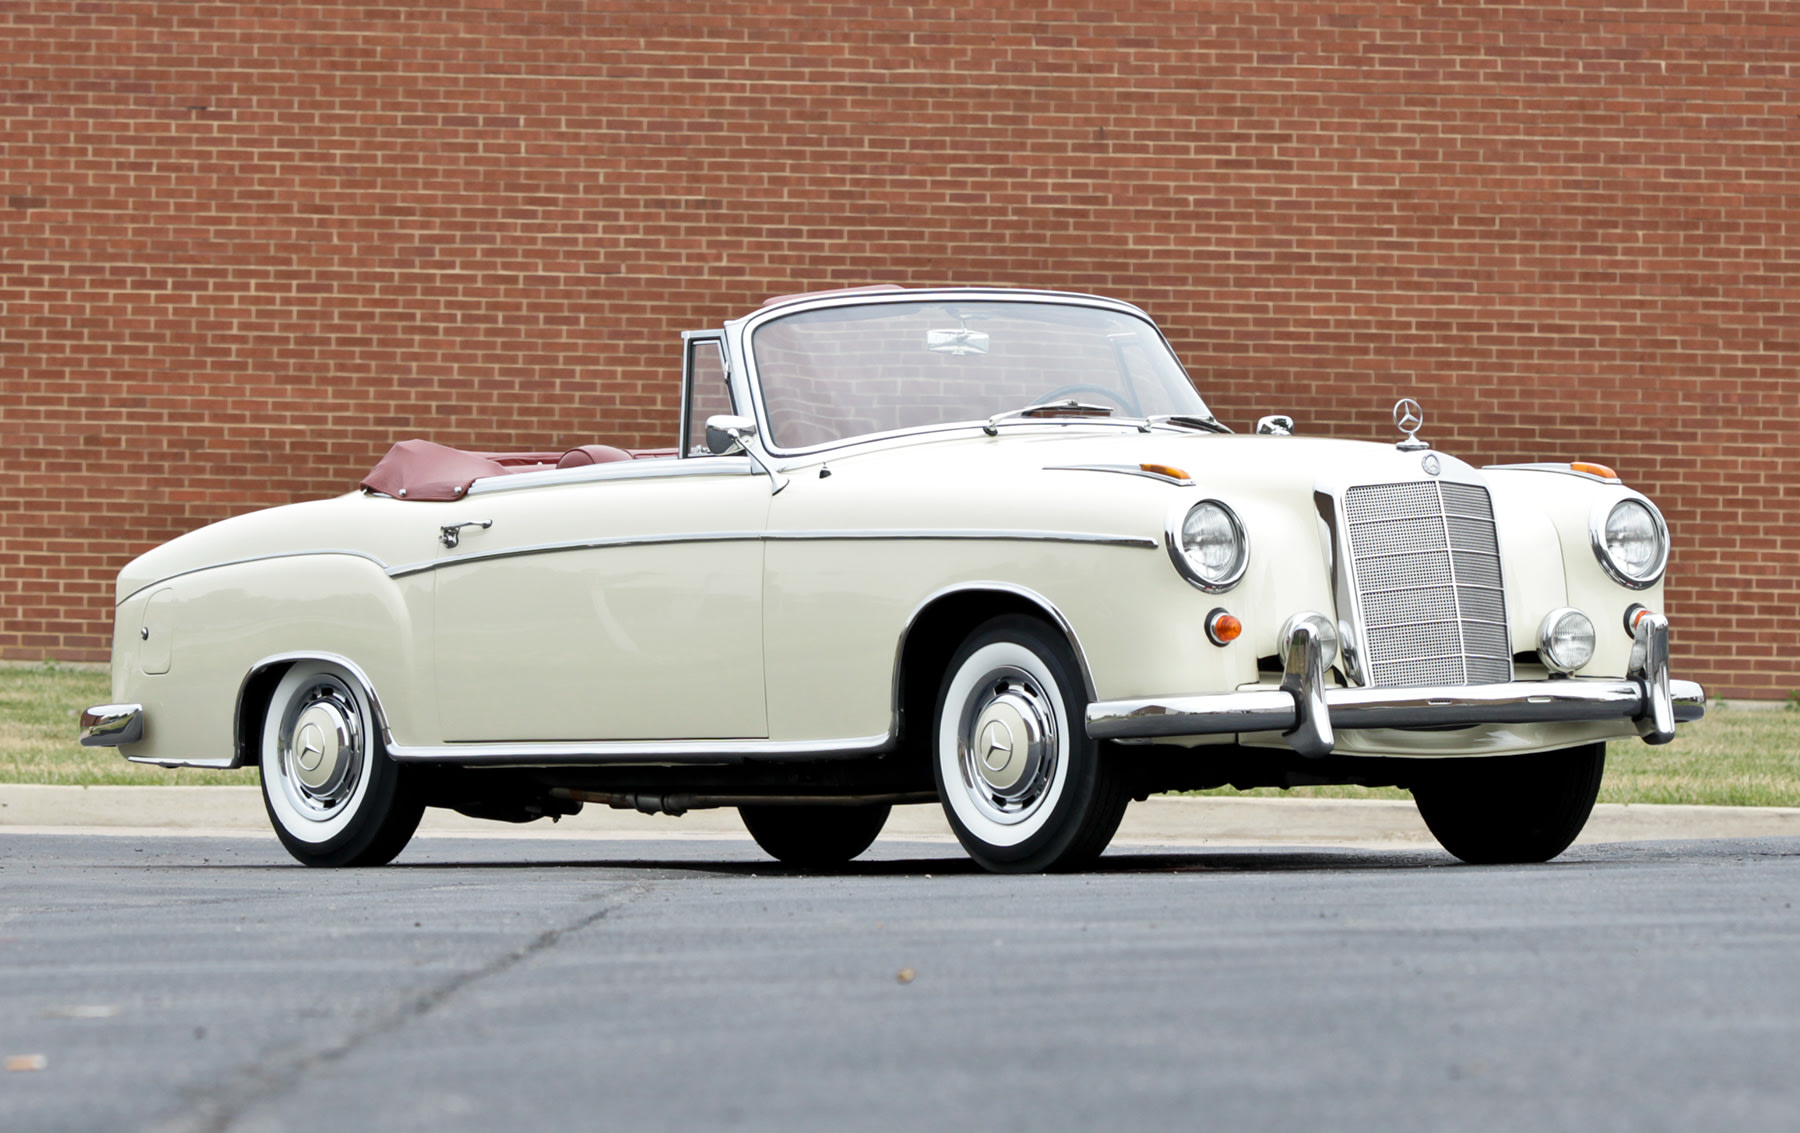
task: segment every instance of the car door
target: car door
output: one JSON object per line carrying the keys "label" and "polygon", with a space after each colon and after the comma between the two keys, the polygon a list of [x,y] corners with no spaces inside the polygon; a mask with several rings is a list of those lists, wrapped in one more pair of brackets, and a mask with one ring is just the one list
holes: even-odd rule
{"label": "car door", "polygon": [[458,548],[444,548],[436,575],[435,652],[440,724],[447,742],[765,737],[761,621],[762,531],[769,497],[766,479],[752,475],[747,462],[719,461],[696,476],[688,463],[662,457],[669,475],[615,475],[586,482],[472,494],[447,521],[490,524],[463,528]]}
{"label": "car door", "polygon": [[[447,742],[758,738],[767,737],[763,674],[762,587],[763,541],[770,496],[769,481],[743,456],[692,456],[685,454],[480,480],[465,500],[444,511],[443,524],[463,522],[454,548],[441,548],[436,574],[435,652],[440,725]],[[720,361],[717,342],[687,343],[688,390]]]}

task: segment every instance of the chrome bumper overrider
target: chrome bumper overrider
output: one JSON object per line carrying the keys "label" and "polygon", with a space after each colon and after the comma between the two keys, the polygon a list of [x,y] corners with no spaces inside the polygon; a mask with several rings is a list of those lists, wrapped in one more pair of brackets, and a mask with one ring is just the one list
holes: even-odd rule
{"label": "chrome bumper overrider", "polygon": [[1399,688],[1329,688],[1324,685],[1325,660],[1321,643],[1309,625],[1299,625],[1288,642],[1281,688],[1218,694],[1096,702],[1087,709],[1087,732],[1096,739],[1135,739],[1280,730],[1297,753],[1317,757],[1332,752],[1335,729],[1414,728],[1462,725],[1537,723],[1630,719],[1647,743],[1668,743],[1674,736],[1675,724],[1703,717],[1705,690],[1696,682],[1668,678],[1668,622],[1662,615],[1648,614],[1638,620],[1629,675],[1623,680],[1577,678],[1482,685]]}
{"label": "chrome bumper overrider", "polygon": [[143,738],[145,713],[142,705],[132,704],[92,706],[83,712],[80,719],[80,743],[85,746],[117,746],[139,742]]}

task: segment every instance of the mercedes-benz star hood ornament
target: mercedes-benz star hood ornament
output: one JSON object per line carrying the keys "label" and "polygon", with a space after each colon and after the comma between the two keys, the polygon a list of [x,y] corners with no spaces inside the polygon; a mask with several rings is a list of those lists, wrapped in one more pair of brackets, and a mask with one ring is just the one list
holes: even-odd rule
{"label": "mercedes-benz star hood ornament", "polygon": [[1418,439],[1417,434],[1424,424],[1423,409],[1417,401],[1409,397],[1396,402],[1393,409],[1393,417],[1396,427],[1407,436],[1395,445],[1401,451],[1420,451],[1431,447],[1428,443]]}

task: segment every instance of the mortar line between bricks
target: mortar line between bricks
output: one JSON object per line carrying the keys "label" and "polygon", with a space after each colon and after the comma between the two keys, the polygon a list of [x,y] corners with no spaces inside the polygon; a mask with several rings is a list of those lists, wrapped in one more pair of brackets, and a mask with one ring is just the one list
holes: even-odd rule
{"label": "mortar line between bricks", "polygon": [[479,967],[456,974],[407,997],[391,1007],[368,1015],[345,1036],[306,1049],[302,1046],[261,1053],[217,1085],[193,1088],[184,1110],[162,1117],[151,1127],[158,1133],[227,1133],[251,1108],[278,1100],[295,1089],[311,1071],[337,1063],[373,1039],[394,1032],[428,1014],[462,990],[503,973],[552,948],[568,936],[580,932],[648,895],[650,886],[636,882],[626,893],[614,895],[594,910],[566,924],[543,931],[527,943]]}

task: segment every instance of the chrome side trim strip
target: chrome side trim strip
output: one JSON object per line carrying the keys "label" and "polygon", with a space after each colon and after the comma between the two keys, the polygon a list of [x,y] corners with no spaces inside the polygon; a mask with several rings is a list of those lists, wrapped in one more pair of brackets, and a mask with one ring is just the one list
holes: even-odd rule
{"label": "chrome side trim strip", "polygon": [[881,529],[832,531],[750,531],[626,536],[528,545],[391,566],[375,555],[351,549],[329,548],[276,552],[214,563],[159,578],[119,598],[115,605],[121,605],[139,594],[177,578],[228,567],[290,558],[338,555],[363,559],[383,570],[390,578],[399,578],[444,567],[503,558],[577,550],[646,545],[748,541],[922,540],[1059,542],[1154,549],[1159,543],[1149,538],[1101,533],[954,529]]}
{"label": "chrome side trim strip", "polygon": [[1158,541],[1147,537],[1097,533],[1039,530],[960,529],[866,529],[860,530],[767,531],[761,536],[767,541],[905,540],[1054,542],[1155,549],[1160,545]]}
{"label": "chrome side trim strip", "polygon": [[1483,466],[1483,471],[1497,470],[1514,471],[1532,471],[1553,473],[1581,477],[1598,483],[1618,485],[1623,481],[1617,477],[1609,478],[1574,469],[1569,463],[1535,462],[1525,463],[1494,464]]}
{"label": "chrome side trim strip", "polygon": [[[1410,728],[1465,724],[1539,723],[1613,719],[1642,720],[1655,716],[1658,694],[1641,680],[1573,679],[1515,682],[1491,685],[1406,688],[1331,688],[1323,691],[1331,729]],[[1087,713],[1087,733],[1097,739],[1134,739],[1263,731],[1290,731],[1302,725],[1294,695],[1283,688],[1205,695],[1108,701],[1091,704]],[[1705,710],[1705,691],[1696,681],[1669,680],[1669,715],[1679,723],[1701,719]]]}
{"label": "chrome side trim strip", "polygon": [[242,565],[289,558],[319,556],[345,556],[363,559],[384,570],[388,570],[388,564],[383,560],[367,552],[343,548],[320,548],[315,549],[275,552],[213,563],[168,575],[149,583],[119,598],[114,605],[122,605],[139,594],[178,578],[213,570]]}
{"label": "chrome side trim strip", "polygon": [[413,562],[388,568],[387,573],[394,579],[447,567],[518,557],[583,550],[636,546],[753,541],[762,538],[762,533],[753,531],[699,534],[676,534],[629,536],[525,545],[492,551],[474,552],[439,559]]}
{"label": "chrome side trim strip", "polygon": [[1195,482],[1190,478],[1178,478],[1145,469],[1141,465],[1123,464],[1082,464],[1078,465],[1045,466],[1044,471],[1086,471],[1121,474],[1147,478],[1175,486],[1192,487]]}
{"label": "chrome side trim strip", "polygon": [[761,739],[667,740],[602,740],[571,742],[500,743],[459,743],[432,745],[389,745],[388,754],[397,761],[492,766],[538,766],[564,764],[651,763],[725,763],[747,761],[793,761],[840,758],[873,754],[891,749],[894,741],[890,733],[871,736],[829,740],[782,741]]}
{"label": "chrome side trim strip", "polygon": [[528,545],[409,563],[387,568],[389,576],[397,578],[456,565],[515,557],[580,550],[636,546],[751,541],[775,542],[912,540],[1057,542],[1155,549],[1157,541],[1142,537],[1079,532],[934,529],[872,529],[831,531],[775,530],[625,536]]}
{"label": "chrome side trim strip", "polygon": [[145,726],[145,710],[140,704],[108,704],[88,708],[80,716],[79,742],[82,746],[97,747],[114,747],[141,742]]}

